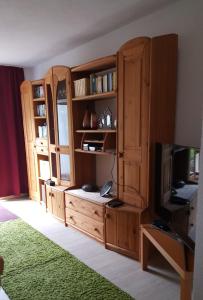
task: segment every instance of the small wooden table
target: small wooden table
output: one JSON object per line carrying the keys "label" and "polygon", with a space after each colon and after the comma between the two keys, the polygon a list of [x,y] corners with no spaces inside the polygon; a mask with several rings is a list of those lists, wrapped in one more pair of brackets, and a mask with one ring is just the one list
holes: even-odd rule
{"label": "small wooden table", "polygon": [[191,300],[192,286],[193,268],[194,260],[194,256],[192,252],[188,249],[180,242],[171,237],[165,232],[155,228],[150,224],[146,224],[141,226],[141,259],[142,269],[147,270],[149,249],[150,243],[154,245],[154,246],[165,258],[169,263],[176,271],[180,276],[181,287],[180,294],[180,300]]}

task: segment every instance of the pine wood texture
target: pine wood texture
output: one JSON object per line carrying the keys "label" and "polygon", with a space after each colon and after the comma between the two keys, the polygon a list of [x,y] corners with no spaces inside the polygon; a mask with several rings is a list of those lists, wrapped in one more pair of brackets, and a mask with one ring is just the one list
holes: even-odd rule
{"label": "pine wood texture", "polygon": [[29,195],[30,199],[37,200],[39,199],[39,191],[38,182],[37,177],[38,179],[38,169],[36,152],[35,145],[35,130],[34,119],[32,97],[32,85],[30,81],[24,81],[21,85],[21,99],[23,119],[24,132],[25,144],[26,153],[27,169],[28,179]]}
{"label": "pine wood texture", "polygon": [[132,205],[143,208],[147,206],[148,188],[148,161],[149,139],[149,112],[150,60],[150,38],[137,38],[127,43],[119,50],[118,57],[118,71],[119,75],[118,104],[118,174],[119,198]]}
{"label": "pine wood texture", "polygon": [[[142,269],[145,270],[147,269],[148,261],[149,244],[152,243],[156,249],[160,252],[176,271],[180,275],[181,281],[181,287],[180,300],[191,300],[192,283],[193,265],[194,258],[192,254],[188,253],[189,249],[187,251],[183,244],[169,236],[169,235],[161,231],[154,228],[150,225],[146,224],[147,225],[142,225],[141,230],[141,259]],[[187,262],[189,258],[190,262]]]}
{"label": "pine wood texture", "polygon": [[46,184],[46,206],[47,210],[57,218],[62,221],[64,222],[65,220],[65,209],[64,192],[66,188],[67,187],[61,186],[50,186]]}
{"label": "pine wood texture", "polygon": [[116,63],[116,55],[112,55],[97,59],[96,59],[87,63],[83,64],[79,66],[74,67],[70,70],[74,73],[75,72],[84,72],[91,71],[91,72],[108,69],[114,67]]}

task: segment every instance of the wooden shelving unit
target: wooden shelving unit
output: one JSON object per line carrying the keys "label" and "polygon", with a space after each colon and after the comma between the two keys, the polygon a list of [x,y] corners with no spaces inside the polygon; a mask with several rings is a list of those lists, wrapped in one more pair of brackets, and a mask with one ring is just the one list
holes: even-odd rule
{"label": "wooden shelving unit", "polygon": [[80,129],[75,131],[78,133],[116,133],[116,129],[94,129],[96,130],[90,129]]}

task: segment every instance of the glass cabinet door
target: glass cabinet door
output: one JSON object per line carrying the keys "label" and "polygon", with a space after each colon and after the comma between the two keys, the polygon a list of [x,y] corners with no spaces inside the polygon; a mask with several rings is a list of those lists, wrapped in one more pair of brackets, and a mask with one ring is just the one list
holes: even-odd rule
{"label": "glass cabinet door", "polygon": [[70,156],[67,154],[61,154],[59,155],[60,167],[60,180],[66,181],[70,181]]}
{"label": "glass cabinet door", "polygon": [[67,103],[66,86],[66,80],[61,80],[63,81],[58,81],[57,87],[56,98],[57,113],[58,127],[58,140],[59,146],[67,146],[69,145],[69,141],[68,122],[68,107]]}
{"label": "glass cabinet door", "polygon": [[47,95],[48,109],[48,113],[49,119],[48,123],[49,127],[49,136],[50,144],[55,145],[55,135],[54,120],[53,103],[53,98],[52,93],[51,86],[50,84],[46,84]]}

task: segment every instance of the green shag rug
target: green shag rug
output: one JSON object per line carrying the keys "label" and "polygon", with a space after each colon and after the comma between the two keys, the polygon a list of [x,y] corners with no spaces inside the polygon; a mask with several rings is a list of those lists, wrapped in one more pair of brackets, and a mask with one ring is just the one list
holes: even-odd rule
{"label": "green shag rug", "polygon": [[27,224],[18,218],[17,220],[5,222],[0,224],[0,255],[3,256],[5,263],[5,268],[2,280],[2,285],[11,300],[44,300],[89,299],[126,300],[132,298],[114,285],[73,256],[55,244],[47,238]]}

